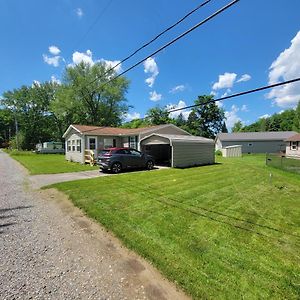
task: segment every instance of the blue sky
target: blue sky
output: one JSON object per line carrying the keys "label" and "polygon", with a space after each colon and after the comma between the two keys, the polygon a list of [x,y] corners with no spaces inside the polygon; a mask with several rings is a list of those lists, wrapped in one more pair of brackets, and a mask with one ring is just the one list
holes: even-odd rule
{"label": "blue sky", "polygon": [[[156,105],[165,106],[178,106],[191,105],[198,95],[214,93],[217,97],[300,76],[300,25],[299,18],[300,0],[241,0],[225,12],[179,41],[126,75],[131,82],[127,97],[129,104],[133,106],[127,117],[143,117],[148,109]],[[141,0],[124,1],[120,0],[34,0],[1,0],[0,5],[0,34],[1,38],[0,57],[0,93],[24,85],[31,85],[33,81],[60,80],[66,65],[84,60],[92,63],[98,60],[104,60],[112,64],[120,60],[198,5],[202,1],[172,0],[155,0],[151,1]],[[300,98],[300,84],[294,84],[282,88],[224,101],[223,106],[226,112],[228,128],[238,119],[248,124],[265,115],[269,115],[294,106]],[[123,70],[147,55],[230,1],[213,0],[209,4],[134,58],[122,65]]]}

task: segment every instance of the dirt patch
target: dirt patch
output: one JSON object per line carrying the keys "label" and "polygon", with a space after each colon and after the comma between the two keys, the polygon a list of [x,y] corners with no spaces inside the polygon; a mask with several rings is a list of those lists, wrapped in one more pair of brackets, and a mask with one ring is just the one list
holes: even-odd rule
{"label": "dirt patch", "polygon": [[128,250],[113,234],[109,232],[102,226],[86,216],[80,209],[74,206],[65,194],[54,189],[38,190],[37,193],[47,201],[51,201],[56,204],[67,218],[69,217],[74,222],[74,226],[83,230],[87,240],[84,246],[86,248],[86,252],[90,252],[89,248],[95,249],[93,248],[101,249],[101,262],[108,259],[118,264],[114,266],[117,271],[126,274],[124,277],[124,285],[131,289],[135,286],[141,287],[144,291],[146,298],[151,299],[190,299],[172,283],[167,280],[152,266],[149,263],[132,251]]}

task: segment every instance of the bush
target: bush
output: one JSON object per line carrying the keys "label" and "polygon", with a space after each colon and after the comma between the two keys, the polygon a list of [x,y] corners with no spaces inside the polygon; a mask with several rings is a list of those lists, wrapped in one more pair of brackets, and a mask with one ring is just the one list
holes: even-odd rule
{"label": "bush", "polygon": [[216,156],[222,156],[222,151],[220,150],[216,150],[215,153]]}
{"label": "bush", "polygon": [[19,132],[10,140],[9,145],[11,149],[14,149],[23,150],[24,148],[25,141],[25,137],[23,133],[21,132]]}

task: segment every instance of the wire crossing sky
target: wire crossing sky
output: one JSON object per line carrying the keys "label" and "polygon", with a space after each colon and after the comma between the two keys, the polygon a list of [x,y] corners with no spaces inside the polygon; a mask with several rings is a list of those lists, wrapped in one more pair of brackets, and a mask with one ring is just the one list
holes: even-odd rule
{"label": "wire crossing sky", "polygon": [[[83,61],[92,65],[98,62],[105,62],[109,68],[115,67],[116,74],[120,74],[138,62],[142,62],[125,74],[130,83],[126,97],[131,108],[125,119],[130,120],[144,117],[148,109],[157,106],[178,109],[192,105],[199,95],[214,95],[215,100],[264,86],[286,81],[299,77],[300,71],[300,29],[299,18],[300,4],[299,0],[289,0],[263,1],[259,0],[241,1],[227,9],[200,28],[180,39],[158,53],[156,51],[169,43],[209,16],[228,4],[228,0],[194,1],[166,1],[154,0],[150,2],[145,0],[133,1],[109,0],[104,1],[90,0],[70,0],[20,1],[0,1],[0,32],[1,36],[0,59],[1,70],[0,79],[0,95],[7,91],[26,85],[31,86],[34,81],[44,82],[49,81],[62,82],[65,66],[73,66]],[[264,93],[253,93],[227,101],[220,101],[227,119],[226,124],[229,129],[238,119],[247,125],[262,117],[281,112],[286,109],[295,107],[300,98],[300,82],[270,88]],[[123,60],[171,26],[175,24],[200,5],[207,3],[146,47],[135,53],[131,64]],[[171,112],[175,118],[181,112],[186,119],[189,109]]]}

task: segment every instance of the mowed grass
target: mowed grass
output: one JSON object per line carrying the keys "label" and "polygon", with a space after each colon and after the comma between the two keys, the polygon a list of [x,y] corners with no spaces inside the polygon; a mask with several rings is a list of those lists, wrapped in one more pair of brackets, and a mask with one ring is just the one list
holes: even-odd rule
{"label": "mowed grass", "polygon": [[65,155],[61,154],[37,154],[32,152],[26,151],[6,151],[10,156],[22,164],[26,168],[28,169],[31,175],[44,174],[50,174],[63,173],[85,171],[97,169],[99,167],[92,167],[88,165],[83,165],[79,163],[69,162],[65,160]]}
{"label": "mowed grass", "polygon": [[186,169],[173,169],[156,171],[131,173],[86,180],[62,183],[53,186],[69,195],[75,205],[83,209],[88,215],[101,223],[123,241],[126,246],[134,250],[151,262],[167,277],[196,299],[300,299],[300,176],[275,169],[265,167],[265,156],[248,156],[243,158],[228,159],[218,158],[220,164],[209,166]]}

